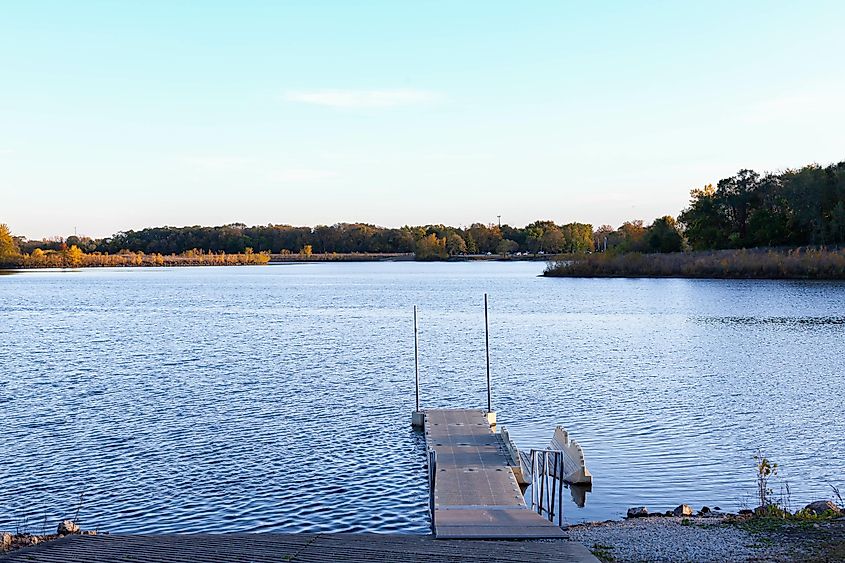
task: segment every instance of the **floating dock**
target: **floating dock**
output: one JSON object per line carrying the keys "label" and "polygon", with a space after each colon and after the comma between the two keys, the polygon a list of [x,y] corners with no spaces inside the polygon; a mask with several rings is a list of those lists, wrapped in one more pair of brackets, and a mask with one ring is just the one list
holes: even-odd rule
{"label": "floating dock", "polygon": [[[420,409],[420,380],[417,306],[413,308],[415,376],[415,409],[412,414],[412,426],[424,429],[427,447],[432,531],[437,539],[548,539],[565,537],[563,530],[563,484],[590,487],[593,479],[586,468],[582,448],[559,426],[547,449],[520,452],[506,430],[499,434],[495,432],[496,414],[492,407],[492,395],[487,297],[485,292],[484,303],[487,400],[487,409]],[[530,485],[532,497],[530,508],[525,501],[522,488]]]}
{"label": "floating dock", "polygon": [[431,493],[432,526],[435,537],[443,539],[497,539],[560,538],[565,537],[563,530],[527,506],[512,467],[519,467],[519,460],[513,458],[501,435],[494,432],[484,411],[465,409],[427,410],[423,412],[425,436],[429,453],[429,474]]}

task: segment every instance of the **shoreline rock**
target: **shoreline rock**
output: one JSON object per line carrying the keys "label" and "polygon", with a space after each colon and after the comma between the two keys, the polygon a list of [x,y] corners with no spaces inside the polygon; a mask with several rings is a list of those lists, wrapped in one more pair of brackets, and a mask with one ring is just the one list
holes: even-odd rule
{"label": "shoreline rock", "polygon": [[[688,517],[693,515],[693,511],[692,507],[686,504],[681,504],[672,511],[673,515],[676,517]],[[706,511],[709,512],[709,507]],[[702,508],[702,513],[704,510]]]}
{"label": "shoreline rock", "polygon": [[83,531],[78,524],[70,520],[64,520],[57,525],[56,533],[50,534],[35,534],[23,532],[12,533],[10,532],[0,532],[0,554],[4,554],[15,550],[33,546],[46,542],[62,538],[69,535],[98,535],[98,531]]}
{"label": "shoreline rock", "polygon": [[57,528],[57,534],[61,536],[73,534],[77,534],[80,532],[80,528],[78,524],[71,520],[65,520],[60,522]]}
{"label": "shoreline rock", "polygon": [[843,510],[830,500],[819,500],[808,504],[804,507],[803,511],[807,512],[814,515],[822,515],[826,513],[832,513],[838,515],[843,514]]}
{"label": "shoreline rock", "polygon": [[643,507],[633,507],[628,509],[626,514],[626,518],[641,518],[649,516],[649,512],[646,507],[642,506]]}

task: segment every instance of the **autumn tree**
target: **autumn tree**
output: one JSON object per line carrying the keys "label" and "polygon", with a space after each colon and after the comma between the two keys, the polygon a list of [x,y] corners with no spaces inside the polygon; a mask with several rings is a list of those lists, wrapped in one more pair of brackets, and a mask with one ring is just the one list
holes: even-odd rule
{"label": "autumn tree", "polygon": [[21,257],[19,247],[6,224],[0,224],[0,265],[17,265],[20,261]]}
{"label": "autumn tree", "polygon": [[592,224],[577,223],[569,223],[561,226],[560,230],[564,237],[564,250],[571,253],[582,252],[594,249],[593,232]]}
{"label": "autumn tree", "polygon": [[541,239],[541,250],[547,253],[557,254],[562,252],[566,242],[566,238],[560,229],[555,225],[551,225],[545,229]]}
{"label": "autumn tree", "polygon": [[64,250],[64,258],[66,267],[75,268],[82,266],[84,254],[80,248],[76,245],[72,245],[68,248]]}
{"label": "autumn tree", "polygon": [[610,225],[605,224],[598,227],[593,234],[593,240],[594,248],[600,251],[604,250],[605,247],[611,245],[611,240],[615,234],[615,229]]}
{"label": "autumn tree", "polygon": [[450,256],[459,255],[467,254],[467,245],[462,237],[454,231],[446,237],[446,247],[447,251]]}
{"label": "autumn tree", "polygon": [[504,257],[517,251],[519,247],[518,243],[512,240],[508,239],[503,239],[497,246],[496,252]]}
{"label": "autumn tree", "polygon": [[618,230],[622,239],[619,245],[620,250],[624,252],[641,252],[647,249],[645,241],[646,229],[642,220],[625,221]]}
{"label": "autumn tree", "polygon": [[438,238],[434,233],[420,239],[416,245],[415,255],[417,260],[429,261],[436,260],[443,260],[448,257],[448,253],[446,249],[446,238]]}
{"label": "autumn tree", "polygon": [[29,266],[36,268],[43,268],[46,264],[46,259],[45,252],[39,248],[35,248],[29,256]]}

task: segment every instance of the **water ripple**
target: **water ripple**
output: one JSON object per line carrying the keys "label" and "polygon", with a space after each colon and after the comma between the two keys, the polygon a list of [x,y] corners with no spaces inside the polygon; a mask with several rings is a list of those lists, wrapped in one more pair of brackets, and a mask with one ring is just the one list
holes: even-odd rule
{"label": "water ripple", "polygon": [[79,515],[84,525],[117,532],[428,532],[424,439],[408,426],[413,403],[411,305],[419,305],[424,407],[485,405],[482,292],[490,293],[495,407],[522,447],[545,446],[555,425],[564,424],[583,445],[596,482],[584,508],[566,507],[569,521],[615,517],[634,503],[669,508],[679,503],[737,506],[753,487],[752,454],[760,445],[772,453],[797,500],[828,495],[826,481],[842,480],[844,420],[822,414],[843,412],[841,339],[845,334],[845,284],[692,280],[540,280],[536,264],[328,264],[312,266],[30,272],[0,279],[0,401],[4,421],[0,477],[0,530]]}

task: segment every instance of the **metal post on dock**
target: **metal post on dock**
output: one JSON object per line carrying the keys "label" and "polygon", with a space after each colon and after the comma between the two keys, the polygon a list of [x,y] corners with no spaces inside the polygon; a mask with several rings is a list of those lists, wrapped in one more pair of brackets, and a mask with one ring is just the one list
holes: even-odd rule
{"label": "metal post on dock", "polygon": [[419,367],[418,344],[418,333],[417,310],[416,304],[414,307],[414,346],[415,368],[415,410],[420,411],[419,395],[420,391],[419,376]]}
{"label": "metal post on dock", "polygon": [[416,427],[422,428],[424,424],[424,418],[423,414],[420,410],[420,391],[419,368],[418,337],[417,306],[415,304],[413,309],[414,315],[414,348],[415,370],[415,410],[412,415],[412,425]]}
{"label": "metal post on dock", "polygon": [[492,409],[491,375],[490,370],[489,330],[488,313],[488,297],[486,292],[484,298],[485,335],[486,355],[486,369],[487,391],[487,412],[486,416],[489,424],[492,426],[496,426],[496,416]]}

